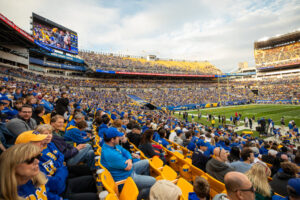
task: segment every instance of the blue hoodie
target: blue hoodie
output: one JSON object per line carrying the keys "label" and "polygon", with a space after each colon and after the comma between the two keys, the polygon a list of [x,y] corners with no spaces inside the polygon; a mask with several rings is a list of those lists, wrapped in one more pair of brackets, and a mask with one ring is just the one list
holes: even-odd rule
{"label": "blue hoodie", "polygon": [[108,128],[107,124],[102,123],[99,127],[98,133],[99,137],[103,138],[104,137],[104,133],[107,128],[108,130]]}
{"label": "blue hoodie", "polygon": [[70,141],[74,142],[78,144],[82,144],[87,142],[90,141],[90,138],[83,138],[87,135],[86,134],[84,131],[80,131],[77,127],[73,126],[70,126],[66,131],[65,135],[64,136],[64,137],[66,141]]}

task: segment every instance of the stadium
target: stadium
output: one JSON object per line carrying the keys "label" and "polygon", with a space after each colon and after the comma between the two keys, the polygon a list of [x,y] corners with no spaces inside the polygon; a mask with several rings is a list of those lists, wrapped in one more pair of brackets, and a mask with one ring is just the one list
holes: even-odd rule
{"label": "stadium", "polygon": [[300,121],[300,29],[260,40],[253,41],[255,67],[248,67],[248,63],[241,63],[239,69],[234,72],[226,73],[207,60],[199,61],[161,58],[153,54],[142,56],[100,52],[78,48],[79,34],[57,22],[33,12],[30,18],[31,33],[24,30],[7,17],[0,13],[0,107],[1,114],[0,143],[0,199],[99,199],[103,200],[170,199],[252,199],[300,199],[300,136],[298,128]]}

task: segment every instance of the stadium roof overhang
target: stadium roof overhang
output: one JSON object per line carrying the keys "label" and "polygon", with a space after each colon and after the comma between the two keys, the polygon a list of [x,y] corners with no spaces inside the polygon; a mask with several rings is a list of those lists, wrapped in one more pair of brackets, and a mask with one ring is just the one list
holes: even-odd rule
{"label": "stadium roof overhang", "polygon": [[273,46],[278,45],[286,43],[292,41],[299,41],[300,39],[300,31],[296,31],[294,32],[288,33],[283,35],[272,37],[267,40],[263,41],[258,41],[254,43],[254,48],[257,49],[268,47],[275,47]]}
{"label": "stadium roof overhang", "polygon": [[0,35],[0,44],[12,45],[16,45],[25,47],[27,48],[34,47],[36,46],[34,42],[34,40],[31,35],[17,26],[11,21],[5,17],[5,16],[0,13],[0,30],[1,28]]}

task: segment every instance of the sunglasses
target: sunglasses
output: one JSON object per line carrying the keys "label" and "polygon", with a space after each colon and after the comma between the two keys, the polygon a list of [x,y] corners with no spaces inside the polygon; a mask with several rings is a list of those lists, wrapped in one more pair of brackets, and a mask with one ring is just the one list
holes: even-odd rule
{"label": "sunglasses", "polygon": [[36,156],[31,158],[24,161],[24,163],[28,164],[32,164],[35,160],[35,159],[39,159],[38,160],[42,157],[41,156],[40,154]]}
{"label": "sunglasses", "polygon": [[255,187],[254,189],[253,185],[248,189],[238,189],[235,191],[241,191],[245,192],[249,191],[253,193],[255,192]]}

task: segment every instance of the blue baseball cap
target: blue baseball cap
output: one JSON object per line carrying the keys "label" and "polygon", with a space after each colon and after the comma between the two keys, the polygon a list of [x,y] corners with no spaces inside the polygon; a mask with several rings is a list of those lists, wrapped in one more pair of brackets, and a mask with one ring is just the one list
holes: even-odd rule
{"label": "blue baseball cap", "polygon": [[116,137],[120,137],[124,135],[125,134],[119,131],[118,130],[118,129],[114,127],[111,127],[109,128],[106,130],[105,129],[105,134],[106,138],[110,139],[111,138]]}
{"label": "blue baseball cap", "polygon": [[203,141],[204,140],[199,139],[201,140],[198,140],[197,144],[199,147],[202,146],[208,147],[210,145],[208,143]]}
{"label": "blue baseball cap", "polygon": [[10,99],[5,95],[1,97],[0,96],[0,101],[6,101],[4,100],[8,101],[11,101],[11,99]]}
{"label": "blue baseball cap", "polygon": [[289,179],[288,183],[288,187],[289,186],[294,189],[297,195],[300,196],[300,178],[291,178],[293,179]]}

